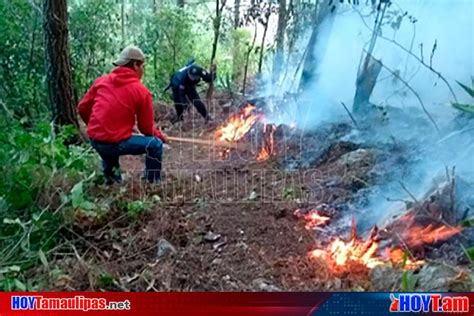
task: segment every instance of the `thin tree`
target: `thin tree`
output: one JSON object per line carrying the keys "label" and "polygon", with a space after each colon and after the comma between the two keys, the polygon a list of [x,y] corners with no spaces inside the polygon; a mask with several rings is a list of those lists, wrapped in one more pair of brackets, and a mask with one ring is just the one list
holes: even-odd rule
{"label": "thin tree", "polygon": [[78,126],[76,107],[77,101],[74,93],[72,81],[70,61],[69,61],[67,0],[44,0],[43,11],[43,23],[45,43],[45,60],[46,76],[48,87],[49,98],[52,110],[53,120],[56,126],[71,124]]}
{"label": "thin tree", "polygon": [[283,63],[285,33],[287,21],[287,17],[286,0],[279,0],[278,17],[278,21],[276,37],[276,50],[274,56],[273,62],[272,81],[274,83],[279,79]]}
{"label": "thin tree", "polygon": [[[211,67],[214,63],[217,52],[218,42],[219,40],[220,30],[222,19],[222,14],[227,0],[216,0],[215,15],[213,20],[214,32],[214,36],[211,55],[210,63]],[[214,87],[212,80],[207,91],[206,96],[207,103],[209,104],[212,98],[213,91]]]}
{"label": "thin tree", "polygon": [[234,25],[234,29],[237,29],[240,25],[240,8],[241,0],[235,0],[234,5],[234,13],[233,11],[234,17],[234,22],[233,20]]}
{"label": "thin tree", "polygon": [[258,73],[261,73],[263,63],[263,59],[265,43],[266,38],[269,25],[269,22],[272,11],[272,4],[273,3],[269,2],[268,7],[264,8],[264,11],[263,18],[260,19],[260,22],[263,24],[264,28],[260,50],[259,55]]}
{"label": "thin tree", "polygon": [[250,60],[250,56],[255,46],[256,39],[257,35],[257,30],[258,22],[254,20],[254,33],[252,42],[248,45],[248,49],[246,55],[246,60],[244,70],[243,86],[242,91],[243,96],[245,97],[246,91],[247,79],[248,71]]}
{"label": "thin tree", "polygon": [[122,43],[122,47],[125,46],[125,0],[121,0],[121,29]]}
{"label": "thin tree", "polygon": [[371,109],[370,103],[369,101],[376,84],[378,76],[382,68],[383,64],[378,60],[373,57],[373,52],[377,41],[378,35],[381,31],[384,17],[389,4],[387,1],[382,7],[382,0],[378,6],[374,29],[372,35],[369,46],[364,59],[359,66],[356,82],[356,91],[353,103],[353,112],[358,113],[362,112],[364,113]]}
{"label": "thin tree", "polygon": [[313,27],[312,31],[307,47],[307,53],[305,57],[304,63],[299,86],[299,89],[302,90],[306,88],[310,82],[314,80],[318,62],[317,59],[317,51],[318,37],[322,21],[328,17],[330,13],[335,13],[338,5],[339,1],[327,0],[317,0],[316,3],[313,20]]}

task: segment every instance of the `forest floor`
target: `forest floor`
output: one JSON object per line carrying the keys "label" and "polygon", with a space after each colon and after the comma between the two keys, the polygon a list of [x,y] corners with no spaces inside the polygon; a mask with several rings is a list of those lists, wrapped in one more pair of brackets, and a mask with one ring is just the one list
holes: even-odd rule
{"label": "forest floor", "polygon": [[[233,152],[227,159],[220,158],[220,151],[210,147],[181,143],[171,143],[164,151],[163,180],[159,186],[144,184],[140,178],[143,168],[143,157],[121,157],[121,167],[126,176],[124,184],[109,187],[99,186],[92,188],[97,201],[104,201],[107,210],[102,216],[91,216],[78,211],[74,225],[62,234],[69,242],[64,253],[55,255],[56,273],[49,271],[49,288],[55,290],[185,291],[285,291],[376,290],[367,271],[350,273],[337,277],[333,276],[325,265],[310,258],[308,254],[318,242],[315,232],[305,228],[305,222],[293,215],[296,209],[310,209],[328,205],[345,204],[354,193],[354,187],[361,187],[373,162],[367,157],[350,166],[341,166],[340,160],[343,155],[356,149],[349,144],[339,143],[330,147],[309,175],[307,169],[287,170],[275,156],[265,161],[257,161],[252,153]],[[229,115],[222,113],[218,114],[212,126],[204,124],[202,118],[188,114],[184,123],[171,126],[164,119],[169,108],[158,106],[158,117],[164,130],[168,135],[204,139],[212,139],[215,130]],[[401,286],[401,282],[393,286],[384,290],[391,290]],[[330,216],[339,217],[333,210],[328,210]]]}

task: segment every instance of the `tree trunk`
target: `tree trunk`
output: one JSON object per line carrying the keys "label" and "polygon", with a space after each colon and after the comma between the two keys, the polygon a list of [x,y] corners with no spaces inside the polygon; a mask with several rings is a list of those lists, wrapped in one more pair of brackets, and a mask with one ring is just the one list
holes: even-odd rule
{"label": "tree trunk", "polygon": [[[219,38],[219,34],[221,21],[221,15],[223,8],[225,5],[225,0],[219,0],[215,0],[216,2],[216,8],[215,6],[216,13],[215,17],[213,20],[214,32],[214,36],[212,48],[211,59],[211,65],[213,64],[217,51],[217,47]],[[222,1],[222,5],[221,7],[220,3]]]}
{"label": "tree trunk", "polygon": [[240,6],[241,0],[235,0],[234,5],[234,13],[233,11],[234,17],[234,29],[237,29],[240,25]]}
{"label": "tree trunk", "polygon": [[277,31],[276,38],[276,49],[273,61],[272,81],[273,83],[277,82],[280,76],[281,70],[283,65],[284,47],[285,33],[287,20],[286,0],[279,0],[279,10]]}
{"label": "tree trunk", "polygon": [[263,30],[262,43],[260,46],[260,54],[258,57],[258,73],[260,74],[262,71],[263,59],[263,55],[265,47],[265,40],[267,36],[268,26],[270,21],[271,7],[272,4],[270,2],[270,6],[267,13],[265,13],[265,19],[266,19],[265,23],[265,27]]}
{"label": "tree trunk", "polygon": [[122,0],[121,3],[121,27],[122,45],[122,49],[125,45],[125,0]]}
{"label": "tree trunk", "polygon": [[315,13],[314,12],[313,28],[308,44],[308,52],[305,58],[304,64],[299,87],[300,90],[303,90],[308,87],[308,84],[312,81],[316,79],[316,74],[318,63],[317,56],[316,56],[318,44],[325,45],[318,42],[318,36],[320,28],[321,23],[332,14],[332,15],[329,27],[332,27],[332,25],[339,1],[327,0],[321,0],[317,1]]}
{"label": "tree trunk", "polygon": [[261,73],[263,61],[264,50],[266,37],[269,24],[269,21],[271,13],[272,6],[271,1],[267,10],[265,13],[265,19],[264,32],[262,38],[261,46],[259,54],[259,58],[258,71],[259,75]]}
{"label": "tree trunk", "polygon": [[365,57],[359,68],[356,83],[356,91],[353,102],[353,113],[366,113],[371,109],[369,100],[377,81],[377,79],[382,67],[382,63],[374,58],[372,55],[375,48],[378,35],[380,34],[384,16],[388,6],[388,2],[386,2],[383,7],[379,6],[378,9],[374,28],[371,39],[370,44]]}
{"label": "tree trunk", "polygon": [[76,110],[76,98],[74,94],[69,57],[68,42],[67,7],[67,0],[44,0],[43,13],[44,20],[43,22],[45,41],[45,64],[48,86],[49,98],[52,109],[53,121],[57,126],[71,124],[78,126]]}
{"label": "tree trunk", "polygon": [[[216,0],[216,14],[214,20],[214,37],[211,56],[210,63],[211,67],[214,63],[214,61],[217,53],[217,49],[219,37],[221,22],[222,17],[222,13],[226,3],[226,0]],[[209,85],[209,87],[206,93],[206,99],[208,104],[210,104],[212,98],[214,86],[214,84],[212,80]]]}
{"label": "tree trunk", "polygon": [[252,42],[247,51],[245,67],[244,68],[244,73],[243,86],[242,93],[245,98],[246,91],[247,79],[249,65],[250,61],[250,57],[251,53],[254,48],[256,40],[257,32],[257,27],[258,23],[257,21],[253,22],[255,23],[254,28],[255,26],[254,34]]}
{"label": "tree trunk", "polygon": [[368,110],[369,100],[377,81],[377,78],[381,70],[382,66],[381,62],[377,60],[370,55],[367,55],[366,59],[368,64],[364,63],[364,68],[359,72],[356,83],[356,92],[354,97],[353,106],[353,113],[364,113],[366,108]]}

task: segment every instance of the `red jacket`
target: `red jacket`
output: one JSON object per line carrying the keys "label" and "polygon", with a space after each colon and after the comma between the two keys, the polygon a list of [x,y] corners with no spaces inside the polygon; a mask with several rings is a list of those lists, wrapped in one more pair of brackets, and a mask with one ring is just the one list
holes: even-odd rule
{"label": "red jacket", "polygon": [[128,139],[132,134],[133,127],[137,124],[140,132],[147,136],[155,136],[161,138],[165,143],[165,139],[161,131],[155,128],[153,105],[152,104],[152,96],[148,89],[143,85],[135,72],[131,69],[124,67],[119,67],[114,69],[111,73],[103,76],[97,79],[89,90],[78,104],[78,111],[82,119],[87,125],[87,132],[89,137],[94,140],[115,143]]}

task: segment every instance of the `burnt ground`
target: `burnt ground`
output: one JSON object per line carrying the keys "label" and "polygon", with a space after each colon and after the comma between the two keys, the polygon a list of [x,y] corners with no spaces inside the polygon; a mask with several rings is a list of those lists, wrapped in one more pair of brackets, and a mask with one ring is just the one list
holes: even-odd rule
{"label": "burnt ground", "polygon": [[[103,203],[103,212],[92,215],[76,209],[74,225],[61,233],[70,242],[63,245],[64,252],[58,251],[52,263],[57,267],[53,272],[49,271],[49,288],[56,290],[184,291],[269,291],[366,290],[374,289],[367,273],[356,273],[338,277],[331,276],[325,264],[308,259],[307,253],[322,241],[314,237],[325,235],[306,230],[304,223],[293,215],[296,209],[318,208],[336,220],[344,215],[344,206],[359,189],[368,185],[374,161],[373,153],[359,149],[354,144],[342,142],[330,145],[326,140],[340,136],[347,132],[348,126],[341,125],[300,140],[298,147],[293,141],[277,145],[278,155],[262,162],[255,161],[256,152],[249,149],[234,151],[223,161],[219,155],[220,151],[208,147],[176,143],[165,149],[162,184],[158,186],[145,185],[140,179],[143,162],[143,157],[121,157],[122,172],[126,172],[127,179],[124,184],[111,187],[97,186],[89,188],[97,202]],[[211,138],[215,129],[228,115],[223,113],[216,118],[213,126],[205,125],[200,117],[191,118],[192,114],[188,113],[187,120],[179,126],[170,126],[165,119],[167,108],[158,106],[157,117],[161,119],[163,130],[169,135],[202,139]],[[302,157],[299,146],[311,147],[310,157]],[[356,151],[356,161],[348,163],[345,154]],[[295,141],[290,131],[281,131]],[[351,230],[339,227],[343,235]]]}

